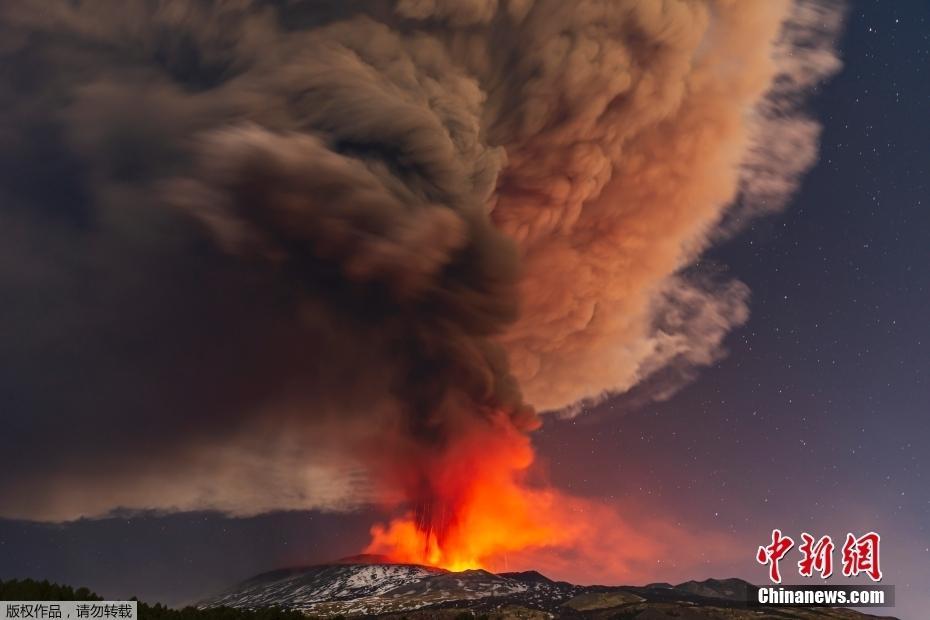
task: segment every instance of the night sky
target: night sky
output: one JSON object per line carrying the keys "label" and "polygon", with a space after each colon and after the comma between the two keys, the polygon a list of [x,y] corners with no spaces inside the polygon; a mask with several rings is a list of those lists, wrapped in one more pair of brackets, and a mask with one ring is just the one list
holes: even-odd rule
{"label": "night sky", "polygon": [[[548,419],[534,437],[553,484],[570,492],[664,515],[698,538],[706,532],[722,532],[737,548],[725,553],[708,546],[700,574],[678,569],[674,558],[656,558],[667,567],[667,581],[736,576],[761,582],[766,570],[754,562],[755,550],[776,526],[797,539],[803,530],[840,539],[848,532],[878,531],[882,536],[884,582],[897,587],[897,616],[916,619],[930,604],[930,419],[930,326],[930,210],[926,172],[930,169],[930,3],[857,3],[851,7],[840,50],[845,67],[810,100],[814,114],[823,124],[820,159],[785,212],[752,221],[743,232],[712,249],[695,268],[740,279],[751,288],[750,320],[727,337],[728,355],[667,401],[635,406],[622,396],[597,405],[572,420]],[[189,602],[266,569],[351,555],[364,546],[374,514],[295,512],[231,519],[212,513],[131,515],[53,525],[0,520],[0,578],[31,577],[90,587],[108,597],[138,596],[174,604]],[[17,440],[4,432],[4,445]]]}

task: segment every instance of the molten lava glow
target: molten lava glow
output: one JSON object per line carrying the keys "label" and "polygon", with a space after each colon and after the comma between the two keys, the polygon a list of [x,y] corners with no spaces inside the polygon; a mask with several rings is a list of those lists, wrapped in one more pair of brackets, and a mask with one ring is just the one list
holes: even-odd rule
{"label": "molten lava glow", "polygon": [[471,481],[446,524],[439,522],[430,529],[420,524],[413,513],[391,521],[388,526],[377,525],[372,528],[372,541],[365,552],[387,555],[394,561],[433,565],[456,571],[478,568],[488,568],[506,561],[506,553],[535,547],[554,546],[566,543],[571,533],[571,528],[551,520],[552,492],[524,489],[515,480],[499,475],[482,475]]}
{"label": "molten lava glow", "polygon": [[455,571],[478,568],[506,568],[508,553],[543,547],[564,546],[577,536],[579,526],[567,519],[558,505],[558,495],[554,490],[528,487],[523,480],[534,456],[528,437],[500,418],[488,427],[467,433],[424,467],[425,480],[409,485],[408,499],[415,509],[385,525],[376,525],[371,529],[372,541],[364,552],[385,555],[398,562],[433,565]]}
{"label": "molten lava glow", "polygon": [[637,504],[622,514],[618,506],[574,496],[526,480],[535,456],[527,434],[515,429],[504,416],[484,424],[467,423],[454,435],[455,440],[439,451],[423,453],[412,446],[404,454],[407,468],[392,472],[394,485],[400,485],[406,506],[413,506],[403,516],[373,527],[366,553],[384,555],[396,562],[432,565],[455,571],[482,568],[493,572],[537,569],[550,577],[581,583],[634,583],[693,578],[692,569],[705,561],[708,548],[720,559],[738,556],[744,547],[719,534],[703,531],[700,537]]}

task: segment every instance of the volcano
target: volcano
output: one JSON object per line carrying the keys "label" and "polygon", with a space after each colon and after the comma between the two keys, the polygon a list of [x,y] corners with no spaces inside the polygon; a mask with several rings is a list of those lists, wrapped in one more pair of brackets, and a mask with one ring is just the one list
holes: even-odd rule
{"label": "volcano", "polygon": [[480,569],[455,572],[432,566],[384,562],[384,556],[360,555],[325,564],[276,570],[258,575],[200,603],[199,608],[228,607],[246,609],[281,607],[320,617],[350,616],[376,618],[458,618],[464,615],[498,618],[626,618],[734,619],[751,618],[867,620],[880,617],[845,609],[814,608],[810,609],[767,607],[764,614],[758,609],[746,608],[747,590],[753,585],[740,579],[691,581],[676,585],[657,583],[644,586],[583,586],[550,579],[536,571],[493,573]]}

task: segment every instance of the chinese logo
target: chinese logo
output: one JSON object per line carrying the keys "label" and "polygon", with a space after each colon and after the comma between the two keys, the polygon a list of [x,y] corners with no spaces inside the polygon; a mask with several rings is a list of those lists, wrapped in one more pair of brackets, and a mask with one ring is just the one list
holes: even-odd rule
{"label": "chinese logo", "polygon": [[[870,532],[858,538],[849,532],[842,548],[842,574],[847,577],[853,577],[864,572],[872,581],[879,582],[882,578],[879,555],[880,535],[874,532]],[[816,571],[823,580],[833,575],[833,554],[835,546],[829,534],[818,539],[806,532],[801,535],[802,542],[798,548],[803,558],[797,562],[800,576],[812,577]],[[773,529],[770,545],[758,547],[756,559],[759,563],[769,567],[769,578],[774,583],[781,583],[781,575],[779,563],[795,545],[794,539],[784,535],[779,529]]]}

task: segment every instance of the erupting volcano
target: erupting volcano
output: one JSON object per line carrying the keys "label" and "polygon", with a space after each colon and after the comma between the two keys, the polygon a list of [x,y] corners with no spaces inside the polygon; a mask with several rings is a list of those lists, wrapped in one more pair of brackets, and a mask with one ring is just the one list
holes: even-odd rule
{"label": "erupting volcano", "polygon": [[[536,569],[570,579],[642,579],[676,541],[677,530],[651,518],[647,538],[609,501],[587,501],[551,487],[529,441],[543,411],[573,416],[585,405],[635,390],[635,401],[665,398],[722,355],[723,337],[748,318],[748,287],[722,273],[695,268],[703,250],[749,216],[783,205],[814,158],[818,126],[803,113],[804,94],[838,65],[830,46],[839,11],[811,2],[594,1],[199,2],[16,0],[0,3],[1,58],[17,71],[0,72],[1,93],[32,92],[30,104],[9,106],[1,132],[21,160],[48,174],[4,188],[0,202],[23,203],[9,222],[8,265],[31,265],[49,281],[33,299],[15,276],[8,297],[28,302],[17,314],[71,327],[100,348],[49,347],[49,328],[29,323],[21,331],[32,345],[11,348],[10,368],[27,358],[40,372],[10,398],[49,423],[26,433],[43,438],[66,410],[87,434],[54,450],[55,467],[37,466],[0,480],[5,517],[58,521],[106,515],[113,510],[208,510],[243,516],[290,510],[352,511],[378,506],[394,518],[373,526],[367,552],[448,569]],[[35,252],[66,225],[75,227],[55,252]],[[61,219],[60,194],[74,195],[75,216]],[[77,377],[69,389],[50,389],[47,377]],[[61,192],[48,192],[65,170],[74,176]],[[126,427],[146,430],[129,442],[118,432]]]}
{"label": "erupting volcano", "polygon": [[557,492],[544,486],[532,486],[527,479],[535,457],[528,436],[514,427],[505,415],[497,415],[456,440],[447,450],[418,472],[414,472],[407,490],[410,510],[403,516],[371,528],[372,540],[364,552],[384,555],[398,562],[437,566],[455,571],[478,568],[497,569],[506,568],[508,552],[563,545],[573,538],[576,529],[559,512]]}

